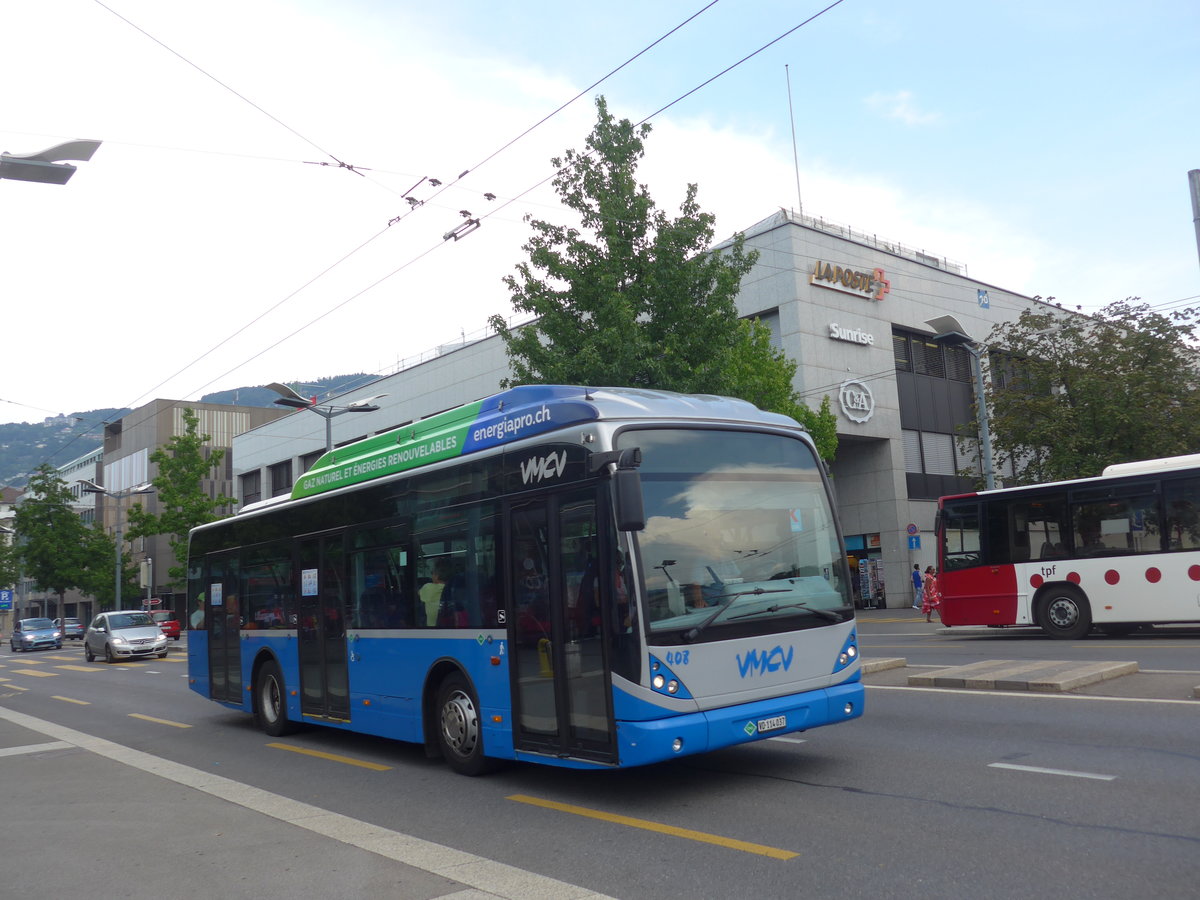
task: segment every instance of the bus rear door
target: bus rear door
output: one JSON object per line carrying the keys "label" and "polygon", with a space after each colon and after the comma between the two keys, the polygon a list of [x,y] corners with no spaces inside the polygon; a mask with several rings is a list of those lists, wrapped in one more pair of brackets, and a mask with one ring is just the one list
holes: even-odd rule
{"label": "bus rear door", "polygon": [[301,713],[306,716],[344,721],[350,720],[348,673],[345,621],[344,546],[342,533],[301,540],[299,548],[300,589],[298,593],[297,612],[298,648],[300,667]]}

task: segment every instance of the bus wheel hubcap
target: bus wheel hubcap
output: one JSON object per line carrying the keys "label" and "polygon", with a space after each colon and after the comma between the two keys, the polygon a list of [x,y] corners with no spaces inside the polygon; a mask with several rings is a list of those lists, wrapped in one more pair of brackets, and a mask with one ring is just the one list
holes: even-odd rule
{"label": "bus wheel hubcap", "polygon": [[1061,628],[1070,627],[1078,618],[1078,611],[1074,603],[1065,599],[1053,601],[1048,610],[1048,614],[1053,624]]}
{"label": "bus wheel hubcap", "polygon": [[471,698],[461,691],[456,691],[446,699],[442,709],[441,718],[442,733],[447,746],[461,756],[469,756],[478,742],[478,719]]}
{"label": "bus wheel hubcap", "polygon": [[281,701],[278,683],[272,678],[268,678],[265,683],[262,695],[262,701],[263,712],[268,721],[273,722],[278,719]]}

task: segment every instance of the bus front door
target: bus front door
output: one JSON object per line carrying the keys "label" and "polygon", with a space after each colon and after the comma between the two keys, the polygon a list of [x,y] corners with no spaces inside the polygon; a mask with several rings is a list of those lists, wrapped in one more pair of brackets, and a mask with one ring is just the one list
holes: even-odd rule
{"label": "bus front door", "polygon": [[300,668],[301,711],[302,716],[347,721],[350,717],[345,621],[344,548],[342,534],[303,540],[300,545],[300,587],[297,606],[298,649]]}
{"label": "bus front door", "polygon": [[611,707],[611,681],[604,636],[605,611],[613,601],[610,587],[600,575],[605,548],[599,547],[594,493],[563,494],[513,505],[509,513],[511,542],[508,569],[510,607],[510,645],[513,649],[514,704],[516,708],[516,746],[521,750],[606,761],[615,760],[615,732]]}

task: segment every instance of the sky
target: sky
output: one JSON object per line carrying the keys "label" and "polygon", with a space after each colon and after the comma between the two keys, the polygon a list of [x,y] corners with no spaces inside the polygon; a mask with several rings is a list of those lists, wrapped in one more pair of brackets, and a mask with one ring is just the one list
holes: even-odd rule
{"label": "sky", "polygon": [[[381,374],[481,334],[490,315],[514,316],[504,279],[525,256],[526,216],[570,223],[549,182],[552,158],[585,144],[602,93],[613,115],[652,125],[639,175],[661,210],[675,214],[691,182],[722,240],[785,207],[953,260],[978,281],[1090,311],[1133,295],[1164,311],[1200,302],[1200,271],[1187,174],[1200,166],[1200,6],[1192,0],[1145,0],[1139,4],[1061,0],[844,0],[821,14],[831,0],[607,0],[604,4],[493,0],[56,0],[52,3],[0,0],[0,150],[23,155],[80,137],[104,142],[65,186],[0,181],[0,422],[38,422],[50,416],[281,381],[294,385],[354,371]],[[446,239],[470,218],[478,229]]]}

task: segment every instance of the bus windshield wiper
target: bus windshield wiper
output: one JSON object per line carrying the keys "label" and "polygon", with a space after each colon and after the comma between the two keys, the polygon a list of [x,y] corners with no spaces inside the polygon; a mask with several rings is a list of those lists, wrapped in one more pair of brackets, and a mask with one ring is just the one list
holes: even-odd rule
{"label": "bus windshield wiper", "polygon": [[761,609],[751,611],[730,617],[731,621],[737,619],[769,613],[774,613],[786,609],[799,608],[833,622],[840,622],[844,620],[841,615],[831,610],[822,608],[813,608],[802,602],[785,604],[777,604]]}
{"label": "bus windshield wiper", "polygon": [[707,618],[703,622],[684,633],[683,638],[688,643],[694,642],[704,630],[732,605],[733,601],[740,597],[748,595],[760,595],[768,593],[789,592],[787,588],[766,589],[759,587],[757,588],[725,594],[710,598],[716,600],[727,600],[727,602],[721,605]]}

